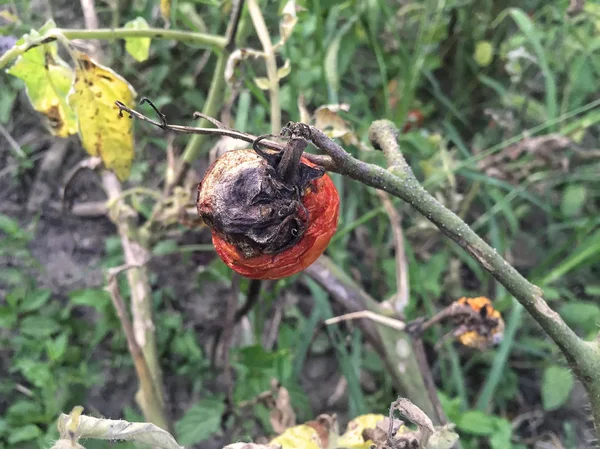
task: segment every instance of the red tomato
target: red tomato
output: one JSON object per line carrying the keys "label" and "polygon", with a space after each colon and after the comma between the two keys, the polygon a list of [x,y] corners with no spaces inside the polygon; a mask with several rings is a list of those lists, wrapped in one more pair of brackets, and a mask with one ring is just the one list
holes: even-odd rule
{"label": "red tomato", "polygon": [[[313,263],[325,250],[336,231],[339,217],[339,195],[330,177],[325,173],[322,177],[312,180],[304,191],[302,202],[308,213],[308,224],[300,239],[290,247],[275,254],[258,254],[248,257],[230,237],[217,228],[216,223],[206,223],[211,227],[213,243],[217,253],[230,268],[247,278],[256,279],[280,279],[298,273]],[[205,179],[199,186],[198,209],[201,216],[208,209],[214,206],[214,192],[209,195],[206,191],[216,186],[214,176],[224,176],[229,170],[249,164],[266,163],[252,150],[237,150],[226,153],[208,169]],[[316,166],[303,157],[300,161],[311,167]],[[298,207],[299,216],[304,214],[299,205]]]}

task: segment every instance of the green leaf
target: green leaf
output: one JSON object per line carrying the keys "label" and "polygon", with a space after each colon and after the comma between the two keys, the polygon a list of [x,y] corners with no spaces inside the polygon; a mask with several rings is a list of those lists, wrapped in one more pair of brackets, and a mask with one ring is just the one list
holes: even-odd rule
{"label": "green leaf", "polygon": [[0,306],[0,329],[4,328],[5,329],[9,329],[13,327],[17,322],[18,315],[16,311],[12,307],[6,306]]}
{"label": "green leaf", "polygon": [[14,444],[35,439],[43,434],[41,430],[37,425],[29,424],[24,426],[17,428],[11,431],[8,437],[8,444]]}
{"label": "green leaf", "polygon": [[11,267],[7,267],[0,270],[0,283],[8,284],[10,286],[16,286],[23,285],[27,284],[27,278],[24,273],[20,270],[16,268]]}
{"label": "green leaf", "polygon": [[18,400],[11,405],[6,412],[6,417],[9,423],[20,425],[33,422],[43,415],[43,411],[42,407],[39,403],[28,400]]}
{"label": "green leaf", "polygon": [[500,418],[496,418],[495,423],[496,429],[489,439],[489,442],[492,449],[503,449],[511,447],[512,431],[512,425],[508,420]]}
{"label": "green leaf", "polygon": [[573,217],[579,215],[585,203],[587,194],[587,189],[583,185],[577,184],[568,185],[563,193],[561,205],[561,211],[564,217]]}
{"label": "green leaf", "polygon": [[4,214],[0,214],[0,231],[4,232],[10,237],[21,240],[30,240],[31,236],[24,230],[22,228],[18,221]]}
{"label": "green leaf", "polygon": [[574,383],[573,373],[567,368],[557,365],[553,365],[546,368],[542,377],[542,388],[541,392],[542,396],[542,403],[544,410],[549,411],[558,409],[565,404],[569,396]]}
{"label": "green leaf", "polygon": [[[144,38],[137,37],[133,38],[125,38],[125,49],[133,58],[139,62],[142,62],[148,59],[149,55],[149,50],[151,42],[151,38]],[[150,28],[146,20],[142,17],[137,17],[137,18],[128,22],[124,26],[124,28],[129,29],[141,30]]]}
{"label": "green leaf", "polygon": [[473,58],[478,65],[482,67],[487,67],[492,62],[494,50],[492,44],[488,41],[480,41],[477,42]]}
{"label": "green leaf", "polygon": [[68,337],[66,333],[61,333],[56,339],[46,340],[46,347],[48,355],[51,361],[56,361],[60,359],[64,354],[66,350],[68,341]]}
{"label": "green leaf", "polygon": [[45,338],[60,330],[60,325],[56,321],[49,317],[45,316],[36,315],[34,316],[29,316],[23,319],[20,324],[20,330],[22,334],[32,336],[38,338]]}
{"label": "green leaf", "polygon": [[570,301],[562,306],[559,310],[559,313],[570,327],[579,327],[587,333],[598,329],[598,323],[600,323],[600,305],[594,303],[583,301]]}
{"label": "green leaf", "polygon": [[110,300],[110,298],[107,292],[103,290],[99,289],[84,289],[72,292],[71,292],[69,296],[72,303],[76,305],[93,307],[97,309],[101,309],[105,307]]}
{"label": "green leaf", "polygon": [[589,296],[596,297],[600,297],[600,285],[586,285],[584,289],[585,294]]}
{"label": "green leaf", "polygon": [[542,33],[536,27],[536,26],[523,10],[516,8],[511,8],[508,10],[510,15],[532,46],[536,54],[540,68],[544,76],[546,95],[546,105],[548,118],[552,119],[556,118],[558,113],[556,84],[552,70],[551,70],[543,47],[541,43]]}
{"label": "green leaf", "polygon": [[338,65],[338,56],[342,40],[354,24],[358,18],[358,15],[353,16],[342,26],[329,46],[326,52],[324,64],[325,75],[333,103],[337,103],[337,95],[340,85]]}
{"label": "green leaf", "polygon": [[248,368],[254,370],[263,370],[272,369],[276,367],[281,359],[289,356],[289,351],[285,350],[281,350],[272,352],[268,352],[260,345],[255,345],[246,347],[239,350],[236,357],[238,362]]}
{"label": "green leaf", "polygon": [[19,359],[16,363],[16,367],[23,375],[27,380],[37,387],[45,389],[54,388],[53,376],[47,363],[29,359]]}
{"label": "green leaf", "polygon": [[492,435],[495,430],[495,418],[477,410],[470,410],[461,415],[460,419],[456,423],[458,428],[463,431],[475,435]]}
{"label": "green leaf", "polygon": [[[24,81],[26,85],[26,91],[33,108],[47,117],[53,135],[61,137],[67,137],[78,132],[74,112],[65,101],[73,80],[73,72],[68,64],[59,57],[57,43],[53,42],[32,48],[18,58],[15,64],[9,68],[6,72]],[[25,41],[41,37],[37,32],[33,31],[24,37]]]}
{"label": "green leaf", "polygon": [[28,312],[40,309],[43,305],[47,303],[50,298],[52,293],[50,289],[34,289],[27,292],[19,308],[20,312]]}
{"label": "green leaf", "polygon": [[225,409],[225,405],[222,399],[214,398],[207,398],[202,400],[189,409],[181,419],[175,424],[179,444],[186,446],[190,446],[201,442],[220,430],[221,416]]}

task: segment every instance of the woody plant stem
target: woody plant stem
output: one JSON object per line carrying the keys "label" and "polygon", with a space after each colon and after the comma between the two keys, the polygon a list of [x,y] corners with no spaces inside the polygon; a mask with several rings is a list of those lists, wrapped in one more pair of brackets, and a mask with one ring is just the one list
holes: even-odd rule
{"label": "woody plant stem", "polygon": [[369,137],[373,145],[384,152],[389,165],[387,171],[377,166],[364,163],[354,158],[338,145],[317,129],[311,128],[311,140],[318,147],[328,153],[345,174],[364,183],[385,191],[404,200],[439,228],[441,232],[453,240],[466,251],[516,298],[558,346],[563,353],[570,366],[586,388],[589,396],[596,432],[600,435],[600,340],[585,341],[578,337],[556,312],[551,309],[543,297],[543,291],[525,278],[482,239],[459,217],[440,203],[422,187],[401,153],[397,140],[398,131],[394,124],[385,120],[373,122],[369,131]]}
{"label": "woody plant stem", "polygon": [[227,38],[222,36],[178,30],[172,30],[156,28],[152,28],[140,30],[120,28],[110,29],[64,29],[56,28],[50,30],[42,36],[13,47],[0,57],[0,69],[4,68],[10,62],[30,49],[37,46],[57,40],[57,36],[61,36],[67,39],[95,39],[110,40],[130,38],[145,38],[171,40],[176,40],[180,42],[187,42],[202,45],[217,51],[225,49],[227,42]]}

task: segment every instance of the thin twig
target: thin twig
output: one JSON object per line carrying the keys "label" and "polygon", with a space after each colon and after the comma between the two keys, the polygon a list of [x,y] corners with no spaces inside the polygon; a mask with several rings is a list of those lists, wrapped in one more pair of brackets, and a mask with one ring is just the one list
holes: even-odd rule
{"label": "thin twig", "polygon": [[106,216],[108,212],[108,209],[105,201],[90,201],[92,202],[78,203],[74,204],[71,208],[70,213],[76,216],[92,218],[93,217],[99,217]]}
{"label": "thin twig", "polygon": [[0,70],[13,60],[27,51],[37,46],[51,42],[56,41],[58,36],[62,36],[67,39],[101,39],[105,40],[135,38],[144,38],[175,40],[179,42],[187,42],[205,45],[217,49],[224,49],[227,42],[225,37],[221,36],[192,32],[185,30],[169,30],[160,28],[138,29],[132,29],[118,28],[89,30],[81,29],[61,29],[55,28],[48,31],[45,35],[31,41],[15,46],[0,56]]}
{"label": "thin twig", "polygon": [[232,51],[235,44],[235,40],[241,17],[243,10],[244,4],[244,0],[237,0],[233,1],[231,14],[230,19],[227,30],[225,34],[226,38],[225,50]]}
{"label": "thin twig", "polygon": [[228,295],[227,308],[223,323],[222,338],[222,355],[224,375],[224,379],[227,390],[228,408],[232,409],[234,406],[234,396],[233,369],[230,362],[230,353],[235,325],[235,317],[240,289],[240,283],[241,277],[238,273],[233,273],[232,278],[230,295]]}
{"label": "thin twig", "polygon": [[279,97],[279,80],[277,70],[277,66],[275,53],[269,32],[259,5],[257,0],[248,0],[248,9],[255,29],[264,51],[267,76],[269,83],[269,93],[270,95],[269,102],[271,106],[270,118],[271,122],[271,133],[276,134],[281,130],[281,109]]}
{"label": "thin twig", "polygon": [[[96,11],[95,7],[94,0],[80,0],[81,7],[83,12],[86,29],[98,29],[99,25],[98,17]],[[101,59],[102,55],[102,51],[98,41],[94,41],[92,45],[93,46],[92,53],[93,57],[97,59]]]}
{"label": "thin twig", "polygon": [[260,293],[262,284],[262,280],[251,279],[249,283],[248,291],[245,303],[236,311],[235,316],[235,323],[237,323],[244,317],[245,317],[258,301],[260,298]]}
{"label": "thin twig", "polygon": [[120,272],[134,268],[134,266],[126,265],[126,266],[114,268],[109,270],[108,281],[106,289],[108,291],[116,311],[126,338],[130,353],[134,361],[134,365],[140,382],[140,387],[143,394],[143,408],[144,412],[149,414],[148,419],[152,422],[165,430],[169,430],[168,421],[164,412],[161,399],[152,375],[141,347],[137,342],[132,324],[128,318],[124,302],[120,294],[118,285],[117,276]]}
{"label": "thin twig", "polygon": [[[399,323],[393,323],[395,328],[390,328],[386,325],[373,322],[369,320],[360,320],[358,324],[371,345],[381,357],[395,384],[396,388],[415,402],[429,414],[433,417],[435,409],[428,396],[411,343],[410,338],[405,332],[398,332]],[[305,269],[304,273],[320,284],[323,289],[328,292],[333,301],[351,313],[370,311],[380,316],[380,304],[344,273],[336,267],[330,259],[322,255],[315,263]]]}
{"label": "thin twig", "polygon": [[141,347],[153,381],[160,400],[160,409],[156,410],[143,409],[145,405],[157,405],[153,403],[149,404],[142,399],[142,406],[144,413],[156,417],[162,416],[166,419],[160,423],[152,421],[156,424],[166,429],[170,426],[166,418],[162,377],[158,359],[152,314],[152,301],[147,269],[144,265],[152,258],[149,250],[140,242],[134,239],[137,230],[136,225],[137,214],[133,213],[121,199],[122,192],[120,182],[114,173],[106,170],[102,173],[103,186],[108,198],[108,202],[114,205],[109,212],[109,216],[117,227],[120,237],[126,265],[139,267],[127,270],[127,276],[131,292],[131,307],[133,319],[133,331],[137,344]]}
{"label": "thin twig", "polygon": [[361,310],[363,311],[353,312],[345,314],[325,320],[325,324],[328,325],[336,324],[345,321],[359,319],[368,319],[396,330],[404,331],[407,325],[402,321],[392,318],[367,310]]}
{"label": "thin twig", "polygon": [[19,144],[10,134],[2,124],[0,124],[0,134],[2,134],[9,144],[10,148],[13,150],[17,157],[22,159],[26,159],[27,157],[26,153],[24,152]]}
{"label": "thin twig", "polygon": [[[173,125],[166,122],[166,118],[161,114],[161,121],[157,121],[150,118],[134,109],[128,107],[117,100],[116,104],[119,108],[121,112],[125,112],[131,116],[151,124],[164,130],[187,134],[212,135],[221,137],[226,136],[241,140],[252,144],[258,137],[251,134],[223,127],[213,128],[207,128],[178,125]],[[337,172],[338,170],[331,157],[327,156],[304,153],[305,158],[329,171]],[[260,144],[269,149],[277,151],[282,151],[285,145],[266,139],[261,139]],[[174,181],[173,184],[178,186],[179,182]],[[182,176],[181,172],[177,176]]]}
{"label": "thin twig", "polygon": [[69,139],[53,139],[52,145],[45,153],[42,161],[38,169],[32,186],[30,190],[27,205],[27,210],[31,212],[38,211],[45,205],[52,195],[58,181],[56,174],[60,171],[61,166],[68,150],[69,143]]}
{"label": "thin twig", "polygon": [[396,313],[400,315],[402,314],[409,301],[409,281],[408,266],[406,258],[406,254],[404,244],[404,237],[402,227],[402,220],[400,215],[394,206],[387,193],[379,190],[377,192],[389,217],[394,239],[396,265],[396,276],[397,290],[393,300],[391,302]]}

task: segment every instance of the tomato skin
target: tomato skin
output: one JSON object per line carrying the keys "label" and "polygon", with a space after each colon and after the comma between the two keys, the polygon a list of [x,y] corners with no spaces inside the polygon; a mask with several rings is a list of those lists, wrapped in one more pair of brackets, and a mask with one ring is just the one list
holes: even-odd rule
{"label": "tomato skin", "polygon": [[[285,278],[303,270],[314,262],[325,250],[336,231],[339,217],[339,196],[336,188],[330,177],[326,174],[311,182],[303,197],[302,201],[309,214],[309,224],[301,239],[293,246],[277,254],[264,254],[247,258],[236,246],[222,238],[216,231],[212,230],[212,238],[217,254],[230,268],[245,277],[252,279],[273,280]],[[316,166],[303,157],[301,161],[310,166]]]}

